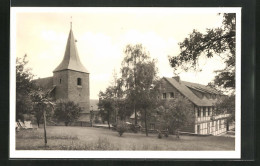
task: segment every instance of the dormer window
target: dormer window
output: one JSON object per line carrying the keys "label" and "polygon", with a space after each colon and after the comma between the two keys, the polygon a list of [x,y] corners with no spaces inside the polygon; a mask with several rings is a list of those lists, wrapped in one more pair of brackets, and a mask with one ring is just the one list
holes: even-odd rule
{"label": "dormer window", "polygon": [[78,86],[82,86],[82,83],[81,78],[77,78],[77,84]]}
{"label": "dormer window", "polygon": [[174,98],[174,92],[171,92],[170,94],[170,98]]}

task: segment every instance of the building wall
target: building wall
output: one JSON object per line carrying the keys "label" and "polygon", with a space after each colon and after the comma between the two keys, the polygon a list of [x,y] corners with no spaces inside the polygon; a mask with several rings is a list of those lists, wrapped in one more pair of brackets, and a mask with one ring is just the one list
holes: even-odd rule
{"label": "building wall", "polygon": [[[53,80],[53,84],[56,85],[55,94],[55,98],[56,100],[63,99],[67,99],[79,104],[83,111],[82,113],[89,113],[89,97],[90,99],[89,90],[89,74],[70,70],[66,70],[62,71],[59,71],[54,73]],[[77,86],[77,79],[81,77],[81,86]]]}
{"label": "building wall", "polygon": [[179,98],[177,97],[183,96],[181,93],[168,82],[164,79],[162,79],[161,82],[161,96],[159,96],[163,99],[164,99],[163,97],[163,93],[166,93],[166,99],[171,99],[170,97],[170,93],[173,92],[174,94],[174,98]]}
{"label": "building wall", "polygon": [[[78,103],[83,110],[82,114],[83,113],[89,113],[90,111],[90,102],[89,83],[89,74],[75,71],[69,70],[68,71],[68,99],[77,103]],[[77,85],[77,79],[80,78],[81,78],[81,86]]]}
{"label": "building wall", "polygon": [[[190,125],[186,125],[182,127],[181,131],[184,132],[188,132],[198,134],[208,134],[217,135],[226,132],[226,125],[225,120],[230,115],[226,114],[215,116],[213,115],[213,111],[214,107],[213,106],[201,107],[197,106],[192,103],[190,103],[194,105],[194,112],[195,116],[194,120],[194,124]],[[166,80],[162,79],[161,84],[161,98],[164,99],[164,97],[163,93],[166,93],[166,99],[164,100],[171,100],[170,95],[171,92],[174,92],[174,98],[179,98],[177,97],[183,96],[180,92],[169,83]],[[206,94],[191,89],[194,94],[201,98],[207,97]],[[229,129],[235,128],[234,127],[230,125]],[[199,116],[198,114],[199,110],[201,110]],[[208,98],[216,98],[214,97],[208,96],[210,97]],[[216,117],[213,120],[212,117]],[[215,96],[218,97],[220,96]]]}
{"label": "building wall", "polygon": [[53,74],[53,85],[55,85],[56,86],[55,91],[55,98],[56,100],[63,99],[68,99],[68,70],[63,70],[65,71],[61,71],[55,72]]}

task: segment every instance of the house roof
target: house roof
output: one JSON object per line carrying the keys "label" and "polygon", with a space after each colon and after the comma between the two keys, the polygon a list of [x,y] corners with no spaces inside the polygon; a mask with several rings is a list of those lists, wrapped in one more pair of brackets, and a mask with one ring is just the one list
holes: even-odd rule
{"label": "house roof", "polygon": [[195,83],[188,82],[184,81],[181,82],[184,83],[187,87],[200,91],[204,93],[215,94],[221,94],[221,93],[214,89],[207,86]]}
{"label": "house roof", "polygon": [[[197,84],[196,85],[193,83],[182,81],[177,81],[173,78],[162,77],[167,81],[174,87],[182,94],[186,97],[193,103],[198,106],[211,106],[217,101],[215,100],[210,100],[206,98],[201,99],[192,92],[188,87],[191,87],[191,85],[194,89],[196,86],[197,89],[198,85],[201,85],[199,86],[203,87],[203,85]],[[209,90],[208,86],[207,89],[207,91],[209,91],[213,92],[215,90]],[[205,91],[206,91],[205,89],[201,88],[202,89]]]}
{"label": "house roof", "polygon": [[37,86],[38,86],[44,89],[44,90],[49,89],[53,87],[53,77],[47,77],[45,78],[41,78],[33,80]]}
{"label": "house roof", "polygon": [[69,34],[66,47],[65,53],[62,61],[59,65],[53,72],[55,72],[65,70],[72,70],[87,73],[89,73],[85,67],[84,67],[79,58],[77,49],[73,33],[72,29],[71,27]]}

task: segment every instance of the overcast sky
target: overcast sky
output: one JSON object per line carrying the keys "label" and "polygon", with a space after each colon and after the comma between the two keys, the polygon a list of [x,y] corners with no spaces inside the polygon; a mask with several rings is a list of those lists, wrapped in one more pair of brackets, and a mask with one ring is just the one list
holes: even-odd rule
{"label": "overcast sky", "polygon": [[[39,12],[26,10],[26,12],[18,12],[12,16],[13,25],[16,29],[16,48],[15,52],[17,57],[21,57],[27,54],[29,62],[28,66],[32,68],[32,73],[41,78],[47,77],[53,75],[52,71],[59,65],[63,58],[67,39],[69,34],[71,17],[72,17],[74,37],[76,38],[78,51],[81,61],[90,73],[90,99],[97,99],[100,90],[104,90],[111,83],[113,70],[120,71],[122,59],[124,55],[123,50],[127,44],[133,44],[142,43],[145,48],[150,52],[151,57],[157,59],[157,65],[160,77],[166,76],[173,77],[173,71],[168,62],[168,55],[173,56],[178,55],[179,51],[178,42],[182,42],[194,28],[204,33],[207,28],[212,28],[221,26],[222,16],[217,15],[218,12],[200,10],[187,12],[182,12],[167,8],[139,9],[122,8],[102,9],[85,8],[84,10],[77,10],[74,12],[71,10],[56,11],[52,10]],[[201,58],[200,65],[202,68],[202,72],[184,72],[180,73],[181,80],[205,84],[213,80],[215,75],[213,71],[224,67],[222,60],[216,57],[208,60]]]}

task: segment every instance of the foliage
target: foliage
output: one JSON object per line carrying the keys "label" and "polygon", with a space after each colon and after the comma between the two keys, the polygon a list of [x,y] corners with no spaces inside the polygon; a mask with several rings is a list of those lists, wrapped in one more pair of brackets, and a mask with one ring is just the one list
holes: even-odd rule
{"label": "foliage", "polygon": [[73,101],[60,100],[56,102],[55,112],[54,114],[54,118],[55,118],[59,121],[60,121],[64,122],[67,127],[71,122],[77,121],[76,120],[80,117],[80,113],[82,112],[82,110],[79,105],[73,102]]}
{"label": "foliage", "polygon": [[162,134],[161,131],[158,131],[158,138],[161,139],[162,138]]}
{"label": "foliage", "polygon": [[159,107],[158,110],[161,114],[161,119],[160,119],[162,126],[162,128],[167,129],[171,132],[176,132],[174,133],[178,134],[178,131],[184,126],[193,123],[194,119],[193,108],[191,103],[187,99],[183,97],[180,97],[165,103],[164,105]]}
{"label": "foliage", "polygon": [[46,148],[47,142],[46,125],[46,113],[49,108],[52,110],[54,106],[54,103],[52,102],[48,92],[44,92],[43,90],[39,88],[39,89],[34,91],[30,94],[32,101],[34,105],[34,109],[35,108],[39,109],[34,111],[38,111],[43,114],[44,122],[44,140],[45,146]]}
{"label": "foliage", "polygon": [[33,105],[30,97],[30,93],[34,90],[35,86],[32,80],[34,75],[31,73],[31,69],[27,67],[28,63],[27,56],[26,53],[23,58],[16,58],[16,120],[20,119],[21,120],[23,121],[24,119],[23,114],[29,113],[31,110]]}
{"label": "foliage", "polygon": [[229,121],[227,122],[234,122],[235,120],[235,95],[230,95],[232,96],[227,96],[223,97],[215,103],[215,107],[214,112],[216,114],[222,114],[226,113],[230,114],[230,116],[227,120]]}
{"label": "foliage", "polygon": [[158,90],[155,88],[158,80],[157,75],[156,61],[150,58],[149,54],[141,44],[137,44],[135,45],[127,45],[125,49],[125,56],[122,65],[121,71],[122,75],[123,85],[125,89],[126,100],[129,105],[130,109],[134,110],[135,116],[135,124],[137,124],[137,112],[136,110],[140,111],[145,123],[146,135],[148,135],[147,126],[147,119],[149,112],[149,110],[153,107],[157,100],[157,94]]}
{"label": "foliage", "polygon": [[127,131],[128,127],[126,123],[122,121],[119,121],[116,126],[116,129],[120,136],[122,136],[125,131]]}
{"label": "foliage", "polygon": [[169,57],[169,61],[171,65],[175,71],[180,68],[186,71],[191,69],[195,70],[199,70],[199,57],[204,55],[208,58],[212,58],[214,56],[220,56],[225,61],[226,67],[222,70],[217,71],[216,70],[217,74],[214,80],[214,84],[218,87],[225,88],[230,88],[235,89],[235,44],[236,28],[235,30],[236,15],[233,13],[223,13],[223,19],[222,26],[218,28],[212,29],[207,29],[205,34],[195,30],[188,36],[190,37],[185,38],[184,41],[179,43],[181,51],[179,55],[174,57]]}
{"label": "foliage", "polygon": [[108,122],[109,130],[110,128],[110,122],[115,120],[116,117],[112,116],[114,115],[113,112],[115,110],[114,91],[113,87],[111,86],[109,86],[106,90],[105,92],[100,91],[99,96],[99,100],[98,107],[100,111],[102,118]]}
{"label": "foliage", "polygon": [[137,133],[138,131],[138,127],[137,129],[136,125],[132,124],[127,125],[129,126],[129,130],[134,133]]}

